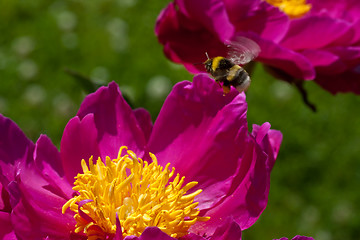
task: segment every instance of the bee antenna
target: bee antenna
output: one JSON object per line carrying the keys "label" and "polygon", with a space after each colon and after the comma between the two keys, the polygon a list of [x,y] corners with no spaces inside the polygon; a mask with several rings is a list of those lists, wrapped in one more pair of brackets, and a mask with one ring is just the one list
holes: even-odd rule
{"label": "bee antenna", "polygon": [[[193,63],[193,65],[197,65],[204,64],[204,62],[199,62],[201,63]],[[210,59],[207,52],[205,52],[205,54],[207,58],[208,61]]]}
{"label": "bee antenna", "polygon": [[205,52],[205,54],[208,60],[209,58],[210,60],[209,56],[207,52]]}

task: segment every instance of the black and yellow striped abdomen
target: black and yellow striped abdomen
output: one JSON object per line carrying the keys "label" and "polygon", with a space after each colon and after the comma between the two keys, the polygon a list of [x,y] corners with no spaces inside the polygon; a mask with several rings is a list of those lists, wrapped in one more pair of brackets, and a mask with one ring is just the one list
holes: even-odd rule
{"label": "black and yellow striped abdomen", "polygon": [[204,62],[205,67],[207,72],[211,74],[215,79],[215,81],[223,83],[222,88],[223,86],[224,95],[230,91],[230,86],[234,87],[240,92],[244,91],[249,87],[250,83],[250,78],[246,71],[240,66],[234,63],[230,60],[224,57],[218,56],[219,57],[211,58]]}

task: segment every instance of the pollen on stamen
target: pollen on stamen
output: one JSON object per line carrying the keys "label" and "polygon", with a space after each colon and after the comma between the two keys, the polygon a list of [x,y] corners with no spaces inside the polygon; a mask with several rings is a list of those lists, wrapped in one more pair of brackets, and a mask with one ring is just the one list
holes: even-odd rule
{"label": "pollen on stamen", "polygon": [[[75,232],[87,234],[88,239],[105,239],[116,234],[117,218],[120,224],[123,237],[132,235],[140,236],[146,227],[155,226],[172,237],[178,238],[188,234],[188,229],[198,221],[207,221],[209,217],[199,217],[198,203],[193,199],[202,192],[197,190],[189,194],[186,193],[198,183],[190,182],[184,185],[185,179],[178,174],[174,177],[175,171],[174,167],[170,170],[170,163],[163,167],[158,164],[155,155],[150,153],[151,163],[144,161],[126,147],[121,147],[117,158],[112,160],[106,156],[105,164],[99,157],[95,162],[91,156],[88,167],[84,159],[81,164],[84,173],[76,175],[73,189],[79,194],[65,203],[62,210],[63,214],[68,208],[75,213],[74,217],[76,221]],[[123,149],[127,149],[127,154],[122,156]],[[173,181],[168,181],[173,177]]]}
{"label": "pollen on stamen", "polygon": [[277,7],[291,18],[299,18],[301,17],[311,10],[311,4],[309,4],[304,0],[264,0],[273,6]]}

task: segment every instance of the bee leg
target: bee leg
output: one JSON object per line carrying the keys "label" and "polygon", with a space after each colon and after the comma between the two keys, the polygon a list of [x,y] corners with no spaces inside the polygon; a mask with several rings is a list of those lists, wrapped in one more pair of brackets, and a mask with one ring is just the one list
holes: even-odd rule
{"label": "bee leg", "polygon": [[220,80],[215,80],[217,84],[218,82],[219,87],[221,87]]}
{"label": "bee leg", "polygon": [[224,85],[222,86],[223,90],[223,96],[224,96],[230,92],[230,86],[226,86]]}

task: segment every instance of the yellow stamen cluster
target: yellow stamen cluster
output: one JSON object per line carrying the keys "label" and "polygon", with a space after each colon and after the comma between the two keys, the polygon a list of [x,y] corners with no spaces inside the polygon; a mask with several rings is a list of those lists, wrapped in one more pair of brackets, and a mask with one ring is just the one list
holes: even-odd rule
{"label": "yellow stamen cluster", "polygon": [[[169,163],[164,168],[158,164],[155,155],[149,153],[153,163],[149,164],[136,156],[134,152],[127,150],[127,155],[121,156],[122,150],[127,147],[121,147],[117,158],[112,160],[107,156],[105,164],[99,157],[94,164],[91,156],[88,167],[83,159],[81,163],[84,174],[77,174],[73,189],[80,194],[72,198],[62,207],[63,214],[68,208],[75,213],[76,227],[75,233],[85,232],[89,239],[105,239],[106,235],[116,234],[116,219],[119,218],[123,237],[131,235],[139,236],[148,226],[156,226],[172,237],[178,238],[187,234],[190,227],[197,221],[207,221],[209,217],[198,217],[199,211],[196,207],[198,203],[193,200],[202,190],[198,190],[190,194],[185,194],[188,190],[195,186],[198,182],[191,182],[182,187],[185,178],[177,174],[172,182],[167,182],[174,175],[175,169],[169,170]],[[79,213],[79,203],[81,209],[83,213]],[[83,219],[84,213],[89,216]]]}
{"label": "yellow stamen cluster", "polygon": [[291,18],[298,18],[306,14],[311,8],[311,4],[307,4],[305,0],[266,0],[268,3],[276,7],[277,7]]}

